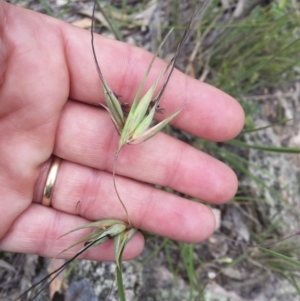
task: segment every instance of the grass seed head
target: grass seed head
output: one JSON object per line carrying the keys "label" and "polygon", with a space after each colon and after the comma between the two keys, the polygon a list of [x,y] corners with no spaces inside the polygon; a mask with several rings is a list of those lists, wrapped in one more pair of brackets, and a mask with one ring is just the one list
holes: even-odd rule
{"label": "grass seed head", "polygon": [[61,236],[61,237],[73,232],[83,229],[92,227],[96,229],[71,245],[58,254],[58,256],[64,252],[84,242],[84,246],[90,245],[91,246],[97,246],[101,244],[111,238],[116,236],[129,228],[130,229],[129,225],[125,222],[113,219],[106,219],[108,220],[103,220],[86,224],[80,227],[78,227],[68,232]]}

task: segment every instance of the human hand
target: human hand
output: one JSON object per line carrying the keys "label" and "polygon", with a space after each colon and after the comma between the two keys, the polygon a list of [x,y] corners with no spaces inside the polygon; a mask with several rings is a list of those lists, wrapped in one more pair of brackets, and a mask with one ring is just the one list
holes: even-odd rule
{"label": "human hand", "polygon": [[[111,218],[126,220],[126,215],[115,193],[111,174],[118,140],[118,136],[107,112],[89,104],[104,103],[103,92],[91,52],[90,33],[55,19],[10,5],[0,0],[0,165],[0,207],[0,249],[10,251],[37,254],[51,258],[83,236],[80,232],[58,239],[61,234],[90,221]],[[159,184],[214,204],[224,203],[233,197],[237,188],[237,179],[232,170],[224,164],[202,152],[163,133],[159,134],[139,146],[125,146],[120,155],[116,178],[119,192],[126,206],[134,227],[177,240],[188,242],[200,242],[213,233],[215,226],[215,219],[210,209],[204,205],[164,192],[144,183]],[[244,114],[239,104],[229,96],[215,88],[191,78],[175,70],[162,99],[162,105],[166,110],[165,114],[170,114],[187,102],[189,103],[172,124],[197,136],[214,141],[225,141],[237,135],[243,126]],[[137,48],[96,35],[95,44],[100,66],[106,80],[113,91],[122,96],[122,101],[131,103],[153,54]],[[52,154],[63,159],[58,174],[51,201],[51,207],[42,206],[41,201]],[[114,258],[112,242],[108,241],[97,248],[89,250],[84,257],[96,260],[110,260]],[[144,244],[143,236],[139,232],[128,244],[124,253],[124,259],[134,258],[142,251]],[[167,64],[158,59],[152,69],[148,82],[147,89]],[[78,249],[74,248],[61,255],[71,257]]]}

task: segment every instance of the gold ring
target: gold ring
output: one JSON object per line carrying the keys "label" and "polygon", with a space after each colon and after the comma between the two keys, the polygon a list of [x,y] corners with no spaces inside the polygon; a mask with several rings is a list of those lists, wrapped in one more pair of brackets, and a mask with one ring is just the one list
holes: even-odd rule
{"label": "gold ring", "polygon": [[61,158],[55,157],[54,157],[50,167],[49,170],[47,177],[46,182],[43,193],[43,196],[41,204],[49,207],[51,203],[51,200],[52,194],[57,177],[58,172],[61,161]]}

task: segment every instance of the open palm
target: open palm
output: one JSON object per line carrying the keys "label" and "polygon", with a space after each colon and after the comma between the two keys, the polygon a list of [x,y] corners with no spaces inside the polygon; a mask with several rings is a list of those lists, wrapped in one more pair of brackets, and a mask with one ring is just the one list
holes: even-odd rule
{"label": "open palm", "polygon": [[[104,103],[104,97],[91,52],[90,33],[49,17],[13,6],[0,0],[0,200],[0,248],[8,251],[33,253],[49,257],[54,256],[83,235],[78,233],[58,239],[60,235],[89,221],[109,218],[126,219],[126,215],[115,193],[111,174],[118,139],[118,135],[106,111],[90,104]],[[117,174],[118,189],[127,208],[134,227],[181,241],[197,242],[207,238],[214,231],[215,221],[211,210],[203,204],[193,202],[157,189],[145,183],[150,183],[168,187],[211,203],[223,203],[231,199],[237,188],[237,177],[226,165],[198,150],[160,132],[148,141],[138,146],[124,148],[119,158]],[[191,78],[175,70],[162,100],[166,114],[170,114],[185,103],[190,102],[172,124],[199,137],[215,141],[225,141],[237,135],[243,126],[244,114],[239,104],[229,96],[215,88]],[[131,103],[152,55],[147,52],[120,42],[115,41],[96,35],[95,42],[98,59],[106,81],[114,92],[122,96],[122,101]],[[62,159],[50,207],[40,205],[52,153]],[[96,249],[86,252],[85,258],[110,261],[113,257],[113,247],[110,241]],[[144,242],[141,234],[137,234],[126,247],[124,259],[136,257],[143,248]],[[152,84],[166,64],[158,59],[149,77],[147,88]],[[70,257],[76,252],[76,248],[65,253],[64,257]]]}

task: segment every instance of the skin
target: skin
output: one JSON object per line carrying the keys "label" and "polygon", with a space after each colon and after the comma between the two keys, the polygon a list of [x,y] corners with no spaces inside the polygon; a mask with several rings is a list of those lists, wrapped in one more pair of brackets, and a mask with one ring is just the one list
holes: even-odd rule
{"label": "skin", "polygon": [[[104,103],[104,97],[91,52],[90,33],[55,19],[11,5],[0,0],[0,208],[0,248],[7,251],[39,254],[48,257],[53,257],[88,232],[82,231],[57,239],[60,235],[87,222],[110,218],[126,220],[126,215],[115,194],[111,173],[118,139],[116,131],[107,114],[104,110],[89,104]],[[119,157],[116,180],[120,194],[128,210],[132,224],[137,228],[180,241],[199,242],[209,237],[215,229],[215,217],[207,206],[156,189],[145,182],[170,187],[178,191],[214,204],[223,204],[233,197],[237,189],[237,178],[233,171],[223,163],[188,145],[160,132],[148,141],[137,146],[125,146]],[[202,138],[214,141],[225,141],[233,138],[241,131],[244,121],[244,112],[235,100],[218,89],[191,78],[175,70],[160,104],[165,110],[165,114],[157,114],[158,121],[188,102],[187,106],[173,122],[176,127]],[[101,69],[110,88],[122,97],[122,101],[131,103],[143,75],[152,56],[146,51],[96,35],[95,45]],[[42,194],[52,154],[63,158],[52,197],[51,207],[41,206]],[[113,245],[110,241],[87,252],[84,257],[96,260],[113,260]],[[125,249],[124,259],[135,258],[144,248],[143,236],[138,232]],[[158,59],[151,72],[146,89],[150,86],[166,64]],[[80,247],[65,252],[62,257],[71,257]]]}

